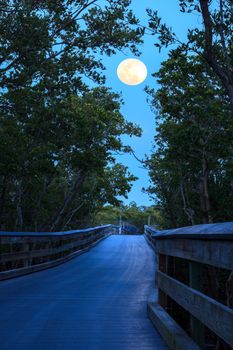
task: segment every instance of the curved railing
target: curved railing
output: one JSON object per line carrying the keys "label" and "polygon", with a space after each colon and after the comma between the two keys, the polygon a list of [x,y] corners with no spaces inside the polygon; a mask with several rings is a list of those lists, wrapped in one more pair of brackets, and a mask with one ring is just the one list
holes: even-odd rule
{"label": "curved railing", "polygon": [[158,272],[157,276],[158,294],[158,303],[148,303],[148,310],[149,317],[167,342],[171,349],[232,349],[233,345],[233,222],[226,223],[201,225],[161,231],[145,225],[145,236],[158,255]]}
{"label": "curved railing", "polygon": [[67,231],[63,232],[40,233],[36,232],[0,232],[0,280],[6,279],[30,273],[55,266],[69,260],[85,251],[104,238],[119,231],[118,226],[112,225],[105,225],[97,227],[80,230]]}

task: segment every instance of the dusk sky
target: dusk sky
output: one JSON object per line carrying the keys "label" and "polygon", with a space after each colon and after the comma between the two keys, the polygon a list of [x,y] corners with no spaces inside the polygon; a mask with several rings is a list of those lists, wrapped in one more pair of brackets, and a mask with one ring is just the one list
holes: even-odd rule
{"label": "dusk sky", "polygon": [[[107,69],[105,73],[107,78],[106,85],[110,87],[116,92],[121,92],[125,103],[122,107],[122,112],[125,118],[129,121],[139,124],[143,130],[143,134],[141,138],[135,138],[124,137],[123,140],[133,148],[138,158],[142,159],[145,154],[150,154],[152,148],[152,144],[155,133],[155,117],[151,111],[149,106],[146,100],[147,96],[144,90],[145,86],[156,87],[156,80],[150,75],[159,70],[161,62],[166,60],[168,51],[164,48],[160,54],[158,50],[154,45],[156,38],[147,34],[144,38],[144,43],[140,48],[142,55],[138,58],[146,64],[148,71],[148,77],[142,84],[135,86],[130,86],[126,85],[119,80],[116,73],[119,63],[126,58],[135,58],[131,53],[127,54],[119,53],[112,57],[103,58],[104,63]],[[143,25],[148,25],[148,18],[146,12],[147,7],[159,11],[159,14],[167,25],[172,26],[179,39],[185,40],[188,28],[196,27],[201,25],[201,20],[197,15],[191,14],[184,14],[179,12],[179,0],[170,0],[169,4],[163,0],[132,0],[132,9]],[[149,183],[149,179],[147,171],[138,163],[134,157],[130,155],[117,156],[118,161],[129,167],[130,172],[139,178],[134,184],[127,200],[122,198],[125,204],[135,201],[139,205],[153,205],[147,194],[141,192],[142,187],[148,187]]]}

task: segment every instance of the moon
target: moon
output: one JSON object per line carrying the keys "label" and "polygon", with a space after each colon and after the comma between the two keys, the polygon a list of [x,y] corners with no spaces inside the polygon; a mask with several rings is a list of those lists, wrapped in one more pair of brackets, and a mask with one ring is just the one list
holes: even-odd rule
{"label": "moon", "polygon": [[120,81],[128,85],[132,86],[141,84],[146,78],[147,76],[147,68],[145,64],[141,61],[137,59],[130,58],[122,61],[119,65],[117,69],[117,74]]}

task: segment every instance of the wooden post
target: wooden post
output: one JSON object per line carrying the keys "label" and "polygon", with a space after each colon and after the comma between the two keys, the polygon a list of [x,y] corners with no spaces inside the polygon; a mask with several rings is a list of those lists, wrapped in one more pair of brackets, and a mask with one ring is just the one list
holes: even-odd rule
{"label": "wooden post", "polygon": [[[158,267],[159,271],[166,273],[167,273],[167,267],[168,258],[167,256],[163,254],[159,254],[159,262]],[[158,303],[165,309],[167,309],[168,305],[167,295],[159,288],[158,289]]]}
{"label": "wooden post", "polygon": [[[24,252],[29,253],[29,246],[27,238],[25,238],[23,239],[22,250]],[[28,267],[30,262],[30,257],[28,256],[27,258],[23,260],[23,265],[24,267]]]}
{"label": "wooden post", "polygon": [[[189,285],[190,287],[199,291],[202,292],[203,288],[202,284],[203,278],[202,274],[203,272],[201,264],[190,260],[189,265]],[[205,345],[205,328],[203,324],[197,319],[191,315],[190,316],[190,327],[191,335],[195,342],[203,349],[204,349]]]}

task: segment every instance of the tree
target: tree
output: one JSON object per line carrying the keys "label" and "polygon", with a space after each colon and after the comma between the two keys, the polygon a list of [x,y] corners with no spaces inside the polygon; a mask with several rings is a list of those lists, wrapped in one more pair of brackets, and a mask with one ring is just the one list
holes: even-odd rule
{"label": "tree", "polygon": [[80,87],[82,75],[87,76],[97,82],[102,82],[104,78],[101,73],[104,68],[100,59],[102,54],[112,55],[118,50],[129,48],[136,54],[138,53],[135,44],[141,43],[141,35],[143,31],[137,27],[138,21],[129,8],[131,0],[122,0],[117,2],[113,0],[108,0],[103,3],[97,0],[59,0],[55,1],[45,0],[38,1],[18,0],[14,1],[2,0],[0,4],[0,30],[1,34],[0,41],[1,48],[0,59],[0,74],[1,86],[5,88],[35,84],[43,81],[50,93],[56,89],[56,94],[67,91],[67,83],[72,84],[71,88],[74,92]]}
{"label": "tree", "polygon": [[135,202],[131,202],[129,205],[111,206],[105,206],[98,211],[97,212],[94,219],[94,222],[96,225],[113,223],[114,224],[119,225],[120,221],[120,217],[123,227],[123,234],[143,234],[144,230],[144,225],[148,224],[148,221],[150,221],[150,225],[155,225],[159,228],[161,223],[161,218],[159,212],[155,206],[137,206]]}
{"label": "tree", "polygon": [[[114,153],[124,151],[120,136],[124,134],[140,136],[140,129],[131,123],[126,122],[120,112],[121,97],[104,87],[89,89],[88,79],[101,86],[105,80],[101,55],[112,55],[118,50],[128,49],[138,54],[136,45],[141,43],[142,30],[138,29],[137,20],[129,9],[130,0],[117,1],[109,0],[103,3],[96,0],[59,0],[55,1],[43,0],[34,2],[26,0],[0,1],[0,89],[0,131],[1,141],[0,150],[2,155],[0,165],[0,215],[1,229],[22,230],[58,230],[82,225],[92,209],[107,200],[115,203],[118,192],[126,196],[133,178],[123,166],[115,164]],[[108,185],[112,180],[115,189]],[[113,182],[113,172],[116,178]],[[94,202],[92,206],[91,197]]]}
{"label": "tree", "polygon": [[232,166],[232,120],[226,94],[222,90],[219,82],[205,63],[196,56],[178,55],[173,50],[167,61],[163,63],[159,72],[155,74],[161,87],[156,92],[152,89],[146,89],[152,98],[152,104],[159,116],[159,123],[155,140],[156,144],[154,152],[147,161],[153,186],[148,189],[149,194],[156,194],[162,209],[167,219],[167,225],[173,227],[189,224],[206,223],[217,220],[222,221],[230,219],[229,213],[232,208],[232,202],[227,200],[225,204],[220,199],[223,195],[223,187],[232,192],[230,170]]}
{"label": "tree", "polygon": [[[5,161],[2,165],[1,172],[9,184],[8,196],[2,192],[2,206],[5,206],[5,221],[9,226],[12,221],[12,212],[8,206],[16,206],[16,220],[14,228],[29,227],[35,223],[34,230],[53,230],[66,227],[67,222],[71,223],[70,217],[77,213],[80,208],[86,206],[90,199],[101,203],[105,200],[115,204],[117,194],[126,195],[130,188],[129,183],[134,180],[133,176],[129,175],[124,167],[116,164],[110,168],[110,163],[114,163],[113,152],[122,151],[124,147],[120,138],[121,134],[140,135],[140,129],[125,121],[119,111],[120,105],[117,95],[110,92],[105,88],[99,88],[80,97],[72,96],[53,106],[52,110],[47,110],[45,114],[36,114],[31,116],[30,121],[23,123],[17,130],[17,122],[15,126],[17,133],[17,140],[19,148],[13,150],[9,143],[15,135],[9,135],[9,125],[6,123],[6,129],[2,129],[3,139],[6,139],[6,144],[2,143],[3,155],[5,149],[13,151],[13,156],[11,160],[12,153],[5,154]],[[4,115],[3,122],[8,119]],[[36,125],[41,125],[38,131]],[[6,162],[8,168],[3,167]],[[10,168],[14,169],[14,176]]]}
{"label": "tree", "polygon": [[232,43],[233,21],[232,12],[233,14],[233,5],[231,0],[221,0],[217,1],[212,4],[212,0],[179,0],[181,12],[197,13],[201,16],[203,23],[203,29],[196,28],[188,31],[188,39],[187,43],[180,42],[175,33],[173,33],[171,28],[161,22],[161,19],[156,11],[148,10],[149,18],[149,26],[153,34],[158,36],[159,41],[155,45],[161,49],[162,46],[168,46],[172,44],[177,44],[180,52],[193,52],[206,61],[221,82],[227,93],[232,114],[233,114],[233,58]]}

